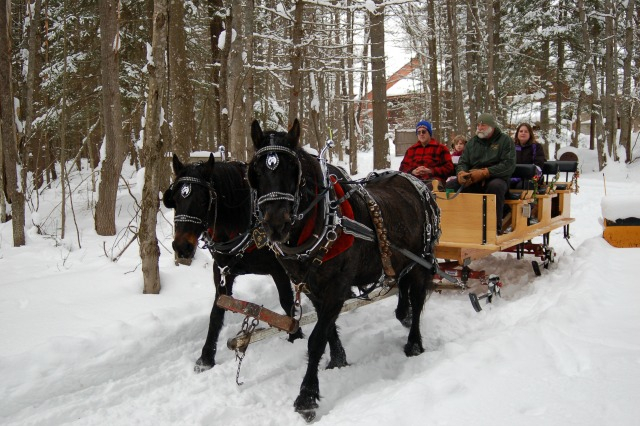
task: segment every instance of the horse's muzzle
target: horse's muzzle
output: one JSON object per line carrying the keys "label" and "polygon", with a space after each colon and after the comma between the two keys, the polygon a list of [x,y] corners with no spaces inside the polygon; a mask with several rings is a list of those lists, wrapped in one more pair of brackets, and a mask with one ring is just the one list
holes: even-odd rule
{"label": "horse's muzzle", "polygon": [[174,262],[176,266],[181,265],[183,265],[190,266],[193,260],[193,258],[182,258],[177,256],[177,254],[175,254],[174,257]]}
{"label": "horse's muzzle", "polygon": [[195,254],[196,247],[197,241],[193,242],[186,239],[178,240],[179,239],[174,239],[172,246],[174,250],[174,254],[175,260],[177,264],[189,265]]}
{"label": "horse's muzzle", "polygon": [[266,211],[262,224],[268,239],[273,242],[278,243],[288,241],[292,226],[291,214],[287,211],[281,211],[274,213]]}

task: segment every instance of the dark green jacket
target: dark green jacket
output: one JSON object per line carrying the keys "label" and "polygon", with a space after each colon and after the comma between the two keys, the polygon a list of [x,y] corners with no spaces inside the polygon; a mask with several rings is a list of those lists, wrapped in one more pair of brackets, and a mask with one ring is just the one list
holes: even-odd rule
{"label": "dark green jacket", "polygon": [[457,165],[456,172],[467,171],[474,169],[488,168],[491,177],[498,177],[508,181],[515,169],[516,160],[515,147],[513,140],[506,134],[502,132],[499,128],[495,128],[493,134],[487,139],[481,139],[476,135],[467,143]]}

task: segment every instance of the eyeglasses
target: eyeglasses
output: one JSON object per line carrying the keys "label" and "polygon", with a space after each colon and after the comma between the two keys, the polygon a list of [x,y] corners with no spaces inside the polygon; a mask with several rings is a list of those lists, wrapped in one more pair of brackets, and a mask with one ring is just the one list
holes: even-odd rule
{"label": "eyeglasses", "polygon": [[424,130],[420,130],[419,129],[418,134],[425,134],[429,132],[425,130]]}

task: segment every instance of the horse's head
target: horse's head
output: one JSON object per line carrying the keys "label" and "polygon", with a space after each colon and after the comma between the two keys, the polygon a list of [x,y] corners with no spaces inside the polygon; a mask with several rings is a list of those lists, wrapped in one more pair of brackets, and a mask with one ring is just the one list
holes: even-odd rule
{"label": "horse's head", "polygon": [[215,161],[212,153],[206,163],[183,165],[174,153],[173,158],[173,167],[176,178],[174,182],[163,194],[163,202],[166,207],[174,209],[174,239],[172,246],[175,252],[175,263],[190,265],[195,252],[200,235],[208,229],[211,214],[215,211],[217,195],[211,181]]}
{"label": "horse's head", "polygon": [[256,119],[252,124],[251,134],[256,152],[249,166],[248,177],[250,186],[257,192],[257,208],[264,229],[270,241],[281,242],[288,240],[291,229],[295,219],[300,199],[301,165],[296,151],[298,147],[300,135],[300,125],[296,118],[289,132],[263,131]]}

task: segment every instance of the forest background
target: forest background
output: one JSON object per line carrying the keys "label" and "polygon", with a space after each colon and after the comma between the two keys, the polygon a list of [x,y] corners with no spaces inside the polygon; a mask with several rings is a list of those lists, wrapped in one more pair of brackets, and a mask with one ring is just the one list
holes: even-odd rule
{"label": "forest background", "polygon": [[[144,190],[129,229],[139,243],[146,293],[160,292],[156,230],[159,192],[169,184],[168,152],[186,160],[192,151],[215,151],[223,145],[231,158],[247,161],[252,152],[248,133],[250,121],[258,118],[264,128],[284,130],[297,117],[303,124],[305,143],[316,149],[330,134],[335,141],[337,160],[348,162],[351,174],[359,173],[355,150],[373,150],[373,168],[390,167],[388,108],[395,108],[408,127],[425,116],[434,124],[435,137],[446,143],[453,134],[471,134],[478,112],[492,112],[507,131],[515,124],[512,110],[536,103],[538,138],[549,155],[566,145],[579,146],[578,131],[586,120],[590,135],[588,148],[596,152],[600,170],[609,162],[633,162],[631,132],[639,120],[640,54],[640,10],[636,0],[570,0],[284,1],[182,1],[154,0],[138,1],[0,0],[0,180],[0,221],[12,220],[14,246],[25,245],[25,211],[38,212],[41,188],[54,184],[62,186],[58,220],[28,224],[60,240],[68,238],[68,216],[73,216],[73,189],[67,176],[89,159],[95,225],[97,235],[116,235],[117,190],[129,186],[121,174],[124,161],[144,171]],[[410,52],[417,82],[400,102],[388,103],[385,40],[392,34],[398,48]]]}

